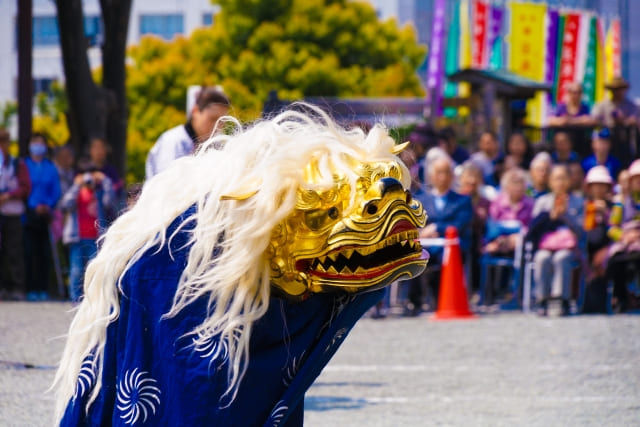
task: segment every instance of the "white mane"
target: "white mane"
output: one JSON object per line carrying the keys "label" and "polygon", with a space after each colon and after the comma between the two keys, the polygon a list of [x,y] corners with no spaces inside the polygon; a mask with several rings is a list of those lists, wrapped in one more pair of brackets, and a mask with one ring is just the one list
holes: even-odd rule
{"label": "white mane", "polygon": [[[376,125],[367,136],[360,129],[344,130],[319,110],[307,106],[314,116],[292,111],[285,112],[270,120],[260,121],[243,131],[235,120],[229,118],[239,129],[232,135],[216,135],[203,145],[196,155],[176,160],[170,168],[147,182],[135,206],[115,221],[104,237],[100,251],[88,266],[85,276],[84,297],[71,324],[65,349],[52,387],[56,393],[55,418],[59,422],[74,391],[82,363],[92,353],[98,368],[97,382],[88,401],[90,406],[101,388],[102,366],[107,327],[119,317],[120,281],[127,270],[149,249],[162,247],[171,236],[166,235],[167,228],[174,219],[195,203],[195,227],[190,232],[188,263],[180,278],[169,316],[173,316],[203,296],[210,300],[208,317],[193,331],[196,343],[205,344],[215,335],[227,342],[229,351],[228,396],[233,399],[248,360],[249,342],[253,323],[267,312],[270,297],[269,266],[264,254],[274,227],[294,210],[297,189],[304,186],[302,171],[312,157],[321,158],[324,165],[328,161],[352,180],[352,193],[357,178],[344,162],[342,154],[347,153],[357,159],[371,161],[398,160],[391,153],[394,142],[382,127]],[[222,195],[247,193],[252,190],[259,190],[255,195],[243,201],[221,200]],[[223,231],[222,253],[214,260],[214,249]],[[330,170],[325,168],[326,187],[331,187],[334,181]]]}

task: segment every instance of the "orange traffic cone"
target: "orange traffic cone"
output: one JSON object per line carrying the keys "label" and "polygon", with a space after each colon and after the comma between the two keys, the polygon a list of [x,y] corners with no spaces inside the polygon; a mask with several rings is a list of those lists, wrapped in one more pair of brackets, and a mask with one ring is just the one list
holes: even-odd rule
{"label": "orange traffic cone", "polygon": [[472,318],[476,316],[469,309],[459,241],[457,230],[454,226],[450,226],[446,228],[445,237],[445,243],[441,271],[441,277],[437,311],[432,318],[434,320],[442,320],[464,318]]}

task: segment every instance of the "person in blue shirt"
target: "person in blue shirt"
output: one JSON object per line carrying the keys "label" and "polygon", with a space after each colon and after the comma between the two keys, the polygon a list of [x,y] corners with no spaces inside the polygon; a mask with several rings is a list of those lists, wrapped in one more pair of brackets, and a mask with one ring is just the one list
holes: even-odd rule
{"label": "person in blue shirt", "polygon": [[[445,236],[445,231],[448,226],[453,226],[457,229],[460,240],[461,248],[464,254],[470,249],[471,239],[471,224],[473,213],[471,197],[459,194],[452,190],[453,180],[453,162],[450,157],[443,154],[432,162],[429,171],[429,176],[432,189],[414,195],[415,198],[421,202],[427,214],[427,224],[420,232],[420,238],[441,238]],[[436,302],[438,298],[439,284],[440,280],[439,269],[427,269],[427,274],[411,280],[408,297],[410,304],[405,314],[413,316],[420,314],[423,299],[421,280],[426,280],[433,293]],[[442,263],[443,246],[427,246],[430,256],[429,267],[438,266]]]}
{"label": "person in blue shirt", "polygon": [[27,285],[27,300],[48,300],[48,281],[51,253],[49,226],[53,211],[61,195],[59,177],[56,167],[47,157],[47,141],[45,136],[35,132],[30,139],[29,148],[30,156],[25,160],[29,173],[32,185],[32,190],[27,202],[26,218],[24,228],[25,261]]}
{"label": "person in blue shirt", "polygon": [[586,175],[592,167],[599,165],[605,166],[609,172],[610,176],[614,177],[617,176],[621,169],[621,164],[619,160],[611,155],[611,134],[608,128],[602,128],[600,131],[594,132],[592,140],[592,148],[593,154],[585,159],[581,164]]}

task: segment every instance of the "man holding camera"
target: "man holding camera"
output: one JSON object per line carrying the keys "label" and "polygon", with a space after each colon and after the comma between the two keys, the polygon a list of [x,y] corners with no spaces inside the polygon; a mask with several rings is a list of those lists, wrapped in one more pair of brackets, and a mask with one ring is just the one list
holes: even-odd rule
{"label": "man holding camera", "polygon": [[115,195],[111,179],[103,173],[91,166],[85,165],[79,168],[79,173],[75,176],[73,184],[63,197],[60,206],[66,216],[63,232],[63,243],[69,246],[70,268],[69,280],[70,286],[69,293],[72,301],[78,301],[82,295],[83,276],[87,264],[95,255],[97,251],[97,240],[106,225],[105,210],[112,208],[115,203]]}

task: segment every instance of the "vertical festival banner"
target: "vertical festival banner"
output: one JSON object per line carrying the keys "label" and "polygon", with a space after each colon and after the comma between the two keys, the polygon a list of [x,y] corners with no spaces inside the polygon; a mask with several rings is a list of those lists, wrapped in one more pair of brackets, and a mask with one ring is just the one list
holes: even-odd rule
{"label": "vertical festival banner", "polygon": [[472,45],[471,49],[472,53],[472,68],[485,68],[487,63],[487,45],[486,47],[488,24],[488,7],[487,3],[481,0],[474,0],[473,5],[472,22],[473,20],[472,31]]}
{"label": "vertical festival banner", "polygon": [[487,53],[489,57],[488,62],[488,68],[495,70],[503,68],[502,38],[502,27],[504,12],[501,6],[491,5],[489,14],[490,20],[487,41]]}
{"label": "vertical festival banner", "polygon": [[561,43],[561,53],[558,74],[558,78],[556,102],[565,102],[565,97],[567,89],[567,85],[574,81],[574,77],[577,70],[578,42],[580,22],[580,14],[576,13],[568,13],[563,17],[564,25]]}
{"label": "vertical festival banner", "polygon": [[429,91],[430,97],[431,115],[441,115],[442,82],[444,73],[443,64],[444,29],[445,23],[445,0],[436,0],[434,7],[434,14],[428,66],[427,87]]}
{"label": "vertical festival banner", "polygon": [[[454,10],[450,24],[448,27],[447,36],[447,46],[445,60],[445,73],[448,75],[458,71],[459,67],[459,53],[460,25],[459,17],[460,13],[460,6],[457,1],[454,6]],[[447,81],[444,87],[444,96],[447,98],[452,98],[458,96],[458,85],[455,83]],[[444,115],[447,117],[452,117],[456,115],[457,109],[449,107],[444,109]]]}
{"label": "vertical festival banner", "polygon": [[[544,81],[550,85],[554,85],[556,81],[557,61],[557,50],[559,34],[559,27],[560,17],[558,11],[555,9],[549,9],[546,18],[546,32],[545,63],[545,76]],[[555,103],[555,99],[551,91],[547,96],[547,104],[554,105]]]}
{"label": "vertical festival banner", "polygon": [[589,105],[593,105],[596,100],[597,74],[598,70],[598,27],[598,20],[596,16],[591,16],[588,25],[588,39],[587,52],[585,64],[584,76],[582,80],[585,100]]}
{"label": "vertical festival banner", "polygon": [[610,24],[606,39],[605,53],[606,61],[606,71],[605,78],[607,82],[611,81],[615,76],[621,76],[621,49],[620,20],[616,17]]}
{"label": "vertical festival banner", "polygon": [[[545,21],[547,9],[547,5],[543,3],[514,3],[509,4],[511,20],[510,27],[510,39],[508,68],[515,73],[535,81],[543,82],[545,78]],[[527,103],[527,119],[530,124],[541,126],[545,118],[543,114],[544,95],[541,93]]]}
{"label": "vertical festival banner", "polygon": [[[466,69],[471,67],[471,47],[469,25],[469,0],[462,0],[460,3],[460,13],[459,17],[460,21],[460,39],[459,46],[460,52],[459,69]],[[469,98],[471,91],[470,83],[463,82],[459,84],[459,96],[462,98]],[[468,107],[460,107],[458,111],[459,115],[464,116],[468,115],[470,111]]]}

